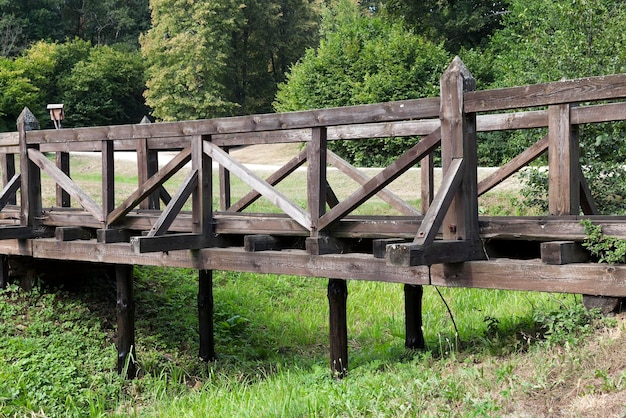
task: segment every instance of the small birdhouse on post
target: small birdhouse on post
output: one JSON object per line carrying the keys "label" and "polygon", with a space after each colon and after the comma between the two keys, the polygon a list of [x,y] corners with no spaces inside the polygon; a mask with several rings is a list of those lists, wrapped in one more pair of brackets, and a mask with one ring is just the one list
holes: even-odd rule
{"label": "small birdhouse on post", "polygon": [[53,122],[56,129],[60,129],[61,127],[61,122],[64,118],[64,109],[63,111],[64,105],[62,104],[48,104],[47,106],[47,110],[49,110],[51,119]]}

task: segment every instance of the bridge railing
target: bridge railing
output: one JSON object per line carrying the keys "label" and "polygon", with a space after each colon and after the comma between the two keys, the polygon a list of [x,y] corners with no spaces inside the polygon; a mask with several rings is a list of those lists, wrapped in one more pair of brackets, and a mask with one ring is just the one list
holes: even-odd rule
{"label": "bridge railing", "polygon": [[[129,241],[137,252],[163,251],[229,245],[228,235],[259,235],[263,232],[306,237],[306,249],[314,255],[351,250],[341,241],[346,235],[411,239],[386,246],[388,262],[395,265],[419,265],[481,258],[477,198],[548,151],[549,209],[552,216],[598,213],[579,165],[578,125],[626,119],[626,103],[616,101],[626,98],[626,75],[622,74],[494,90],[475,91],[475,83],[469,71],[457,57],[441,79],[441,97],[329,109],[191,121],[38,131],[36,121],[26,109],[18,119],[18,132],[0,135],[0,159],[4,188],[0,194],[0,207],[9,210],[19,192],[19,225],[0,228],[1,239],[36,237],[46,233],[46,226],[86,227],[97,230],[97,240],[106,243]],[[415,145],[371,179],[328,149],[328,142],[390,137],[418,137]],[[549,133],[484,180],[477,182],[477,132],[546,128]],[[228,152],[235,146],[283,142],[305,143],[301,152],[266,179],[262,178]],[[100,200],[92,198],[71,179],[68,155],[74,152],[100,152],[102,157],[102,184]],[[119,204],[115,200],[115,152],[137,152],[139,186]],[[401,214],[401,220],[375,216],[356,233],[347,216],[376,194]],[[419,209],[390,192],[386,187],[413,166],[421,165],[422,183],[415,186],[415,198],[422,201]],[[278,190],[277,184],[306,163],[306,206],[299,205]],[[334,166],[361,185],[346,199],[339,200],[327,180],[327,165]],[[282,212],[283,216],[234,217],[262,195]],[[42,208],[41,170],[57,184],[55,210]],[[251,187],[252,191],[233,203],[230,188],[232,174]],[[433,151],[441,148],[443,180],[435,193],[433,178]],[[180,171],[188,173],[179,188],[171,196],[163,185]],[[176,154],[168,163],[159,166],[159,154],[165,151]],[[193,202],[191,212],[181,212],[189,197]],[[213,175],[219,176],[219,190],[213,190]],[[20,171],[16,171],[14,155],[18,156]],[[57,154],[55,163],[48,158],[49,153]],[[215,175],[213,162],[221,167]],[[81,209],[70,208],[73,200]]]}

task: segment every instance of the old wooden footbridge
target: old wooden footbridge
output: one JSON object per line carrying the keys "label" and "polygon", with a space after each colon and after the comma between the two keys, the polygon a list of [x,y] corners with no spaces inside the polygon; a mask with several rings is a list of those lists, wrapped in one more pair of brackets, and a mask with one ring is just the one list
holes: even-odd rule
{"label": "old wooden footbridge", "polygon": [[[179,122],[38,131],[36,119],[26,109],[18,120],[18,132],[0,136],[0,159],[4,187],[0,195],[0,283],[8,280],[10,260],[59,260],[108,264],[115,267],[118,290],[118,346],[120,371],[134,345],[132,265],[150,265],[193,268],[199,271],[198,307],[201,357],[208,360],[214,357],[212,318],[212,270],[284,274],[329,278],[331,368],[341,374],[347,369],[346,278],[404,283],[406,302],[406,346],[423,347],[421,324],[421,286],[428,285],[563,292],[616,297],[626,296],[626,266],[590,263],[579,244],[585,237],[580,221],[583,215],[602,225],[606,233],[626,238],[626,218],[599,215],[579,164],[578,130],[580,125],[626,120],[626,75],[622,74],[495,90],[475,91],[475,81],[457,57],[441,78],[441,97],[329,109]],[[478,198],[547,151],[549,176],[549,217],[479,217]],[[488,178],[477,181],[477,132],[545,128],[548,133]],[[415,144],[371,179],[326,148],[329,141],[352,141],[405,136]],[[228,153],[235,146],[297,142],[306,145],[293,159],[264,180]],[[70,177],[70,154],[89,151],[101,156],[102,186],[100,199],[90,197]],[[114,153],[136,152],[139,186],[129,196],[116,196]],[[422,199],[418,209],[388,190],[387,186],[412,167],[420,165],[422,184],[415,184],[415,199]],[[298,204],[275,186],[300,167],[306,166],[306,204]],[[340,201],[326,176],[330,164],[361,185],[352,195]],[[399,214],[392,216],[352,216],[354,210],[377,194]],[[42,171],[57,184],[56,202],[51,208],[42,205]],[[231,198],[231,175],[239,178],[253,190],[237,200]],[[252,213],[249,205],[262,196],[277,208],[276,213]],[[433,152],[441,152],[443,179],[436,190],[433,181]],[[170,195],[164,184],[178,172],[188,173],[181,186]],[[159,164],[159,155],[176,153],[166,164]],[[192,210],[182,210],[189,199]],[[46,155],[56,155],[56,163]]]}

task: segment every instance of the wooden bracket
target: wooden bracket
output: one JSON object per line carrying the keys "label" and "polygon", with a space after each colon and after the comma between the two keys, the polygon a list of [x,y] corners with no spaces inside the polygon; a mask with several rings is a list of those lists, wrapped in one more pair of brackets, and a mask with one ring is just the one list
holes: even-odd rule
{"label": "wooden bracket", "polygon": [[583,248],[581,243],[573,241],[554,241],[550,242],[545,242],[541,243],[541,259],[543,263],[554,265],[561,265],[573,263],[587,262],[590,258],[589,252]]}
{"label": "wooden bracket", "polygon": [[485,258],[479,247],[468,241],[461,241],[444,240],[440,241],[436,241],[428,245],[412,244],[391,244],[387,246],[386,259],[388,265],[405,267],[430,265],[444,263],[454,263]]}

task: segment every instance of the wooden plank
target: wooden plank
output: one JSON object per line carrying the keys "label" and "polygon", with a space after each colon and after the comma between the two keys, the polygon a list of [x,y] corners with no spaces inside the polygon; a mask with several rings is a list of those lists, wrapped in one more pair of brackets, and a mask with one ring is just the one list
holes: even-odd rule
{"label": "wooden plank", "polygon": [[17,190],[21,187],[21,177],[19,173],[17,173],[8,181],[0,193],[0,211],[8,204],[15,204]]}
{"label": "wooden plank", "polygon": [[263,180],[242,164],[234,160],[227,154],[218,147],[208,142],[204,142],[204,151],[216,161],[241,179],[245,183],[256,190],[269,200],[273,204],[282,210],[307,230],[311,230],[311,219],[308,213],[305,212],[282,193]]}
{"label": "wooden plank", "polygon": [[[70,177],[70,157],[69,153],[65,152],[56,152],[56,162],[57,166],[66,176]],[[56,188],[56,205],[62,207],[71,207],[70,195],[61,187],[57,183]]]}
{"label": "wooden plank", "polygon": [[438,129],[428,135],[397,159],[389,166],[384,169],[346,199],[330,210],[320,219],[319,230],[321,231],[328,228],[352,211],[389,184],[405,172],[418,161],[425,157],[439,144],[440,138],[440,130]]}
{"label": "wooden plank", "polygon": [[79,187],[70,178],[57,168],[55,164],[48,160],[46,156],[36,149],[32,148],[28,150],[28,158],[32,161],[42,170],[48,174],[51,178],[65,190],[86,210],[97,220],[100,222],[104,222],[104,217],[102,208],[88,195]]}
{"label": "wooden plank", "polygon": [[150,252],[164,252],[178,250],[195,250],[207,247],[209,244],[209,238],[202,234],[193,233],[189,234],[171,234],[153,237],[131,237],[130,242],[132,250],[136,253],[140,254]]}
{"label": "wooden plank", "polygon": [[[300,151],[298,155],[294,157],[278,170],[268,177],[265,181],[272,186],[274,186],[279,183],[285,178],[291,174],[305,162],[306,162],[307,153],[307,149],[306,147]],[[238,212],[245,209],[261,197],[261,194],[254,190],[247,194],[232,206],[228,208],[228,211]]]}
{"label": "wooden plank", "polygon": [[580,209],[580,181],[578,177],[580,152],[579,147],[577,129],[570,124],[570,104],[549,106],[549,142],[548,149],[549,183],[548,197],[549,201],[549,211],[551,215],[578,214]]}
{"label": "wooden plank", "polygon": [[620,103],[614,103],[586,106],[577,106],[571,109],[571,123],[574,125],[578,125],[588,123],[595,123],[617,121],[626,120],[626,102],[622,102]]}
{"label": "wooden plank", "polygon": [[480,182],[477,188],[479,197],[507,179],[522,168],[526,166],[547,151],[549,140],[548,134],[528,148]]}
{"label": "wooden plank", "polygon": [[[158,161],[158,151],[150,149],[147,138],[141,138],[137,140],[137,147],[136,152],[137,156],[138,180],[138,186],[142,185],[151,177],[158,172],[159,168]],[[146,199],[140,202],[140,209],[159,209],[160,207],[159,192],[155,192]],[[150,119],[144,116],[139,124],[149,124],[151,123]]]}
{"label": "wooden plank", "polygon": [[149,237],[160,236],[166,233],[180,211],[198,185],[198,170],[194,169],[189,174],[180,187],[177,193],[164,210],[161,215],[147,235]]}
{"label": "wooden plank", "polygon": [[463,179],[465,172],[463,159],[454,159],[451,164],[448,171],[442,180],[442,183],[428,211],[425,215],[414,239],[413,243],[419,245],[426,245],[433,242],[440,229],[445,217],[447,211]]}
{"label": "wooden plank", "polygon": [[0,229],[0,240],[26,239],[38,237],[40,229],[36,227],[30,226],[2,226]]}
{"label": "wooden plank", "polygon": [[548,127],[548,118],[546,110],[538,110],[534,111],[526,111],[509,113],[489,114],[477,115],[477,132],[487,132],[507,130],[513,130],[539,128]]}
{"label": "wooden plank", "polygon": [[345,377],[348,369],[348,351],[347,328],[347,299],[348,293],[346,280],[338,279],[329,279],[328,284],[329,317],[330,351],[330,367],[335,377],[340,378]]}
{"label": "wooden plank", "polygon": [[92,231],[88,229],[79,227],[57,227],[55,230],[55,238],[59,241],[64,241],[85,240],[92,239],[93,237]]}
{"label": "wooden plank", "polygon": [[250,252],[260,251],[275,250],[282,250],[281,239],[277,237],[270,235],[262,234],[264,235],[246,235],[244,238],[244,250]]}
{"label": "wooden plank", "polygon": [[576,79],[526,86],[471,92],[465,93],[465,112],[485,112],[500,110],[555,105],[567,103],[584,102],[624,98],[626,97],[626,75],[622,74]]}
{"label": "wooden plank", "polygon": [[191,148],[186,148],[178,154],[145,183],[134,192],[119,206],[110,213],[107,218],[106,223],[111,225],[117,222],[149,195],[160,187],[163,183],[169,179],[190,161],[191,155]]}
{"label": "wooden plank", "polygon": [[431,118],[438,116],[439,98],[424,98],[377,104],[371,104],[329,109],[311,110],[294,112],[188,121],[155,123],[151,124],[119,125],[103,127],[80,128],[57,130],[46,130],[30,133],[26,138],[28,144],[44,143],[94,141],[104,138],[115,140],[123,139],[158,138],[248,132],[253,132],[320,127],[334,125],[347,125],[363,123],[395,121],[399,120]]}
{"label": "wooden plank", "polygon": [[[366,184],[371,179],[362,173],[356,168],[333,152],[328,149],[328,162],[343,173],[362,186]],[[412,216],[419,216],[420,212],[392,192],[386,189],[381,189],[376,195],[391,206],[393,208],[404,215]]]}
{"label": "wooden plank", "polygon": [[566,264],[586,262],[590,260],[590,253],[583,247],[581,243],[573,241],[552,241],[541,243],[541,261],[547,264],[560,265]]}

